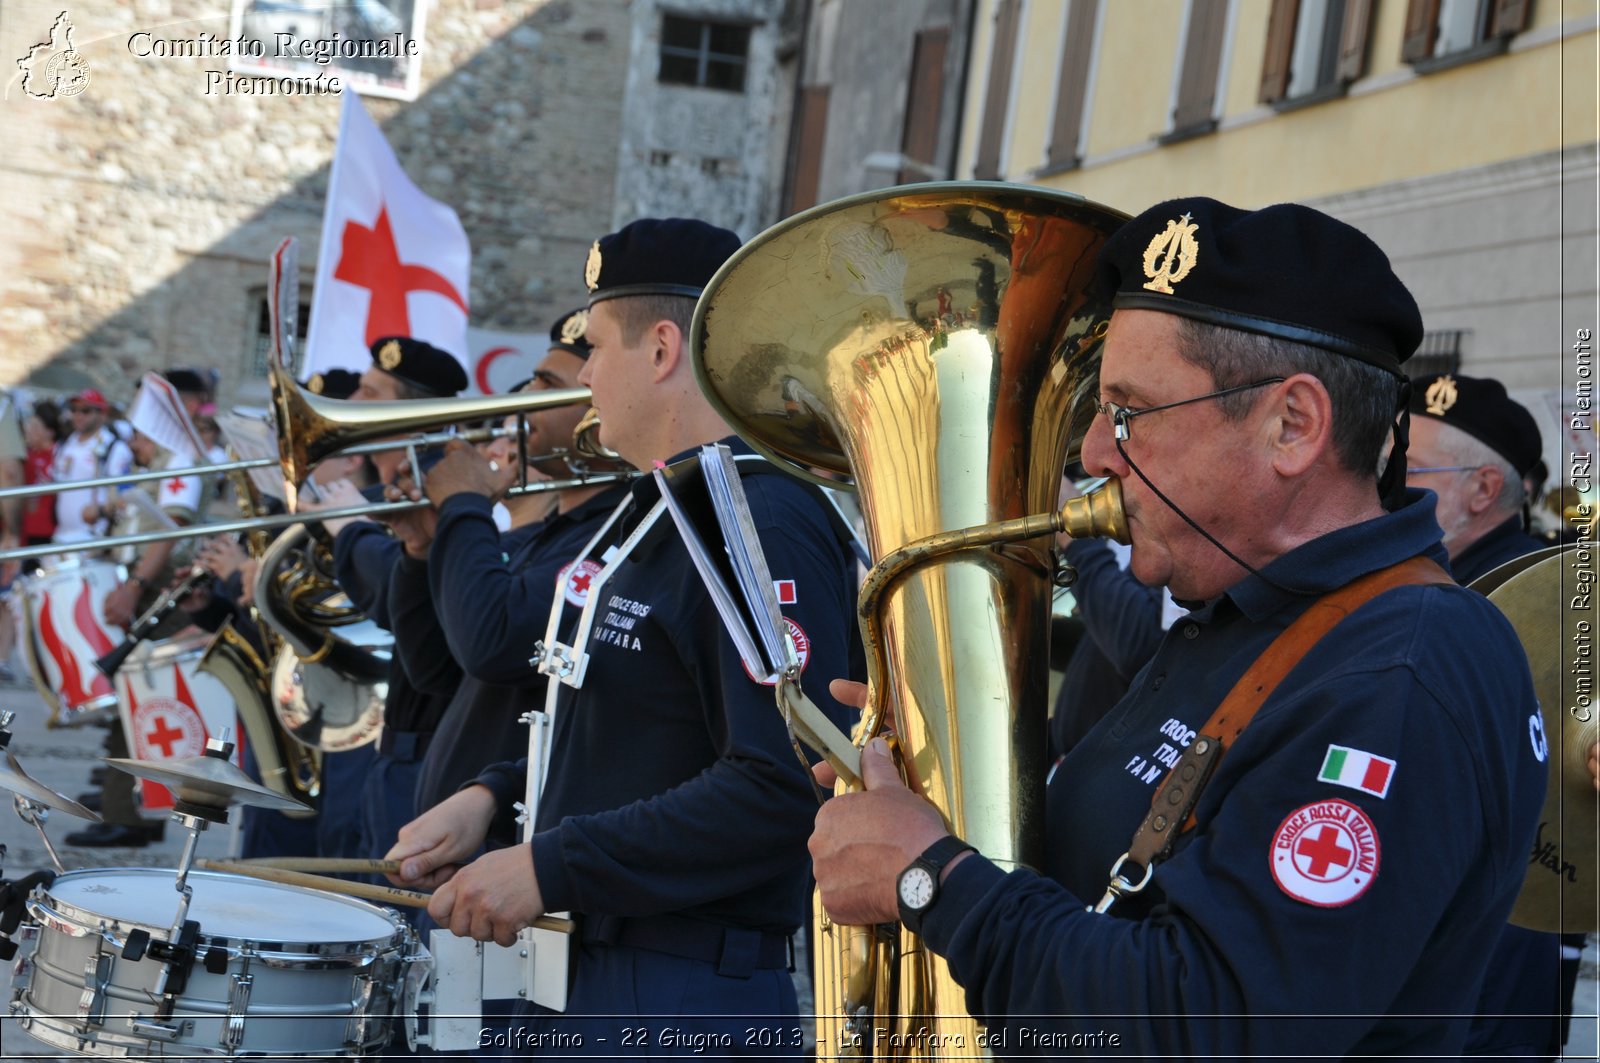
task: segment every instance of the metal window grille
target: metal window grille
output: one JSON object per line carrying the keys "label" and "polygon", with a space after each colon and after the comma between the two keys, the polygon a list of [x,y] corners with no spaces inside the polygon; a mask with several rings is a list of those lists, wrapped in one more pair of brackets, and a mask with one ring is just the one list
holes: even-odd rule
{"label": "metal window grille", "polygon": [[[257,324],[248,371],[253,378],[267,379],[272,352],[270,310],[268,298],[264,294],[258,297],[258,309]],[[296,349],[301,351],[308,335],[310,314],[309,293],[303,291],[298,310],[298,319],[296,327]]]}
{"label": "metal window grille", "polygon": [[658,80],[663,83],[705,87],[741,93],[744,89],[751,26],[711,21],[672,15],[663,15]]}
{"label": "metal window grille", "polygon": [[1471,333],[1470,329],[1426,331],[1416,353],[1404,363],[1403,368],[1413,380],[1446,373],[1455,373],[1460,371],[1463,340]]}

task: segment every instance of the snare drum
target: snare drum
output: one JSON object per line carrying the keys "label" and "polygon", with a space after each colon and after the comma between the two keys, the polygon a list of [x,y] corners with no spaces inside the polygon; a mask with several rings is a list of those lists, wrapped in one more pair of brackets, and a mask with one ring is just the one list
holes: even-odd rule
{"label": "snare drum", "polygon": [[[234,697],[221,679],[199,667],[212,636],[202,635],[139,644],[116,673],[116,694],[120,716],[133,758],[148,761],[164,761],[203,756],[208,738],[221,737],[227,728],[235,744],[234,763],[242,765],[242,744]],[[143,815],[155,817],[173,809],[173,798],[167,787],[141,778],[135,790]]]}
{"label": "snare drum", "polygon": [[106,624],[102,607],[107,596],[125,581],[124,567],[105,560],[71,557],[18,581],[24,604],[21,613],[26,630],[24,645],[29,667],[42,696],[51,707],[49,727],[74,726],[109,720],[116,710],[116,697],[109,681],[94,666],[94,661],[114,648],[123,639],[122,629]]}
{"label": "snare drum", "polygon": [[153,941],[168,941],[179,900],[175,871],[160,869],[97,869],[65,873],[30,896],[24,938],[36,937],[31,957],[19,965],[9,1009],[25,1032],[51,1046],[84,1054],[144,1058],[276,1056],[347,1057],[381,1046],[388,1040],[409,970],[427,961],[403,919],[383,908],[327,893],[214,872],[192,872],[193,899],[187,917],[200,925],[195,960],[187,982],[167,1015],[160,1014],[165,964],[148,953],[136,961],[123,956],[130,931],[145,930]]}

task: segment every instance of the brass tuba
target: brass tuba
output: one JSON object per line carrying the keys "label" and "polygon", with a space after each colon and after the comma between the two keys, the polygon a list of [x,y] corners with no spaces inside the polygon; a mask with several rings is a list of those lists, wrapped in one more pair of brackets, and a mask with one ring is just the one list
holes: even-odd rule
{"label": "brass tuba", "polygon": [[[1102,496],[1072,520],[1053,512],[1063,470],[1087,429],[1096,397],[1098,350],[1110,307],[1088,293],[1097,251],[1127,216],[1070,194],[1002,184],[946,183],[887,189],[826,204],[782,222],[739,250],[714,278],[698,305],[693,331],[696,370],[711,402],[754,448],[804,478],[820,470],[854,479],[874,565],[859,610],[870,661],[869,707],[853,739],[860,746],[880,729],[883,706],[893,706],[902,772],[944,815],[953,830],[1003,866],[1041,866],[1043,844],[1048,634],[1054,560],[1052,529],[1113,535],[1120,531],[1120,501]],[[981,1054],[978,1030],[946,965],[901,927],[836,927],[820,913],[814,961],[819,1056],[940,1057]]]}

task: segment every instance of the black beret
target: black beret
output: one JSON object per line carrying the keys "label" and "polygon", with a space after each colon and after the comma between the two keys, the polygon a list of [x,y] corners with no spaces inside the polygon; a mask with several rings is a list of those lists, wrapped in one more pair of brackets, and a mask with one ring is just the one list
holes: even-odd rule
{"label": "black beret", "polygon": [[177,368],[165,370],[163,375],[176,391],[181,393],[202,394],[208,393],[210,389],[199,372],[191,369]]}
{"label": "black beret", "polygon": [[550,331],[550,349],[565,350],[583,359],[588,359],[592,349],[586,335],[589,313],[587,308],[579,308],[564,315],[555,322]]}
{"label": "black beret", "polygon": [[359,374],[346,369],[334,368],[314,375],[305,382],[306,388],[315,394],[326,398],[343,400],[348,398],[358,389],[360,382]]}
{"label": "black beret", "polygon": [[1461,430],[1488,446],[1507,461],[1519,476],[1525,476],[1539,464],[1542,452],[1542,439],[1536,421],[1526,408],[1509,397],[1503,385],[1494,379],[1444,374],[1415,381],[1409,406],[1413,416],[1431,417]]}
{"label": "black beret", "polygon": [[371,344],[370,352],[376,367],[404,382],[435,396],[442,397],[454,396],[468,387],[468,379],[462,364],[451,354],[426,342],[408,337],[383,337]]}
{"label": "black beret", "polygon": [[1360,230],[1309,207],[1286,203],[1248,212],[1202,196],[1163,202],[1127,222],[1100,250],[1098,281],[1118,308],[1150,309],[1314,346],[1353,357],[1400,375],[1400,364],[1416,350],[1424,330],[1414,298],[1393,271],[1385,253]]}
{"label": "black beret", "polygon": [[591,305],[613,297],[639,295],[677,295],[697,299],[713,275],[740,246],[740,238],[734,232],[692,219],[670,218],[666,219],[641,219],[596,241],[589,251],[584,277]]}

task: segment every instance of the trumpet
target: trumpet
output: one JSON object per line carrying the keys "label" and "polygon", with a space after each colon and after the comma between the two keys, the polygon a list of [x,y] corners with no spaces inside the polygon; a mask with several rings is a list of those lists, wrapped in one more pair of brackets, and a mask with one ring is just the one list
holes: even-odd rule
{"label": "trumpet", "polygon": [[[337,454],[364,454],[441,445],[452,439],[480,441],[502,434],[503,429],[481,429],[465,432],[437,431],[446,427],[590,401],[587,388],[557,389],[498,396],[380,402],[323,399],[304,389],[281,367],[271,368],[280,458],[255,459],[59,484],[37,485],[0,491],[0,499],[89,487],[115,487],[161,477],[207,475],[274,466],[282,468],[290,512],[63,544],[50,544],[0,551],[0,562],[221,534],[245,533],[284,528],[303,522],[306,515],[294,513],[298,486],[317,462]],[[573,446],[541,455],[519,457],[522,464],[547,458],[564,457],[575,472],[574,477],[516,484],[507,493],[516,496],[631,480],[640,474],[598,443],[598,421],[592,410],[576,431]],[[316,512],[315,520],[382,516],[429,506],[427,501],[374,502]]]}

